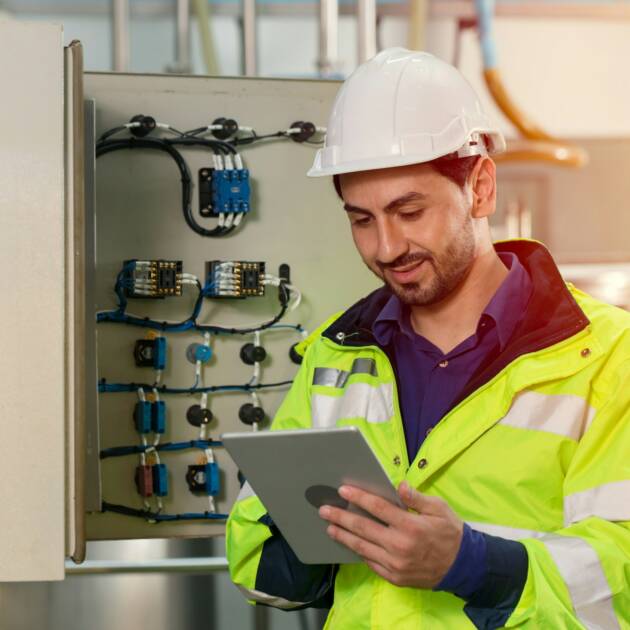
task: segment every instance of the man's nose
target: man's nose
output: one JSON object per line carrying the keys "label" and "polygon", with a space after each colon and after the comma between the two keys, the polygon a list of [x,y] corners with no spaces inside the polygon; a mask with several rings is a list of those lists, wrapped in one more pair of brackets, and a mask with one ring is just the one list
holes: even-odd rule
{"label": "man's nose", "polygon": [[402,230],[388,217],[379,223],[378,228],[378,247],[377,258],[380,263],[387,264],[391,263],[398,258],[406,253],[408,248],[407,242]]}

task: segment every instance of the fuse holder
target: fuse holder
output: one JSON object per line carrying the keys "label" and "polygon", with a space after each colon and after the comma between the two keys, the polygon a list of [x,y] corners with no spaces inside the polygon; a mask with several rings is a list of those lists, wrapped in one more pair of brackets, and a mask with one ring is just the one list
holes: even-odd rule
{"label": "fuse holder", "polygon": [[156,370],[164,370],[166,366],[167,352],[167,343],[165,337],[159,337],[152,339],[140,339],[136,341],[134,349],[134,359],[137,367],[151,367]]}
{"label": "fuse holder", "polygon": [[155,495],[161,497],[167,496],[168,492],[168,472],[165,464],[156,464],[152,466],[153,490]]}
{"label": "fuse holder", "polygon": [[156,401],[151,404],[151,428],[154,433],[163,434],[166,428],[166,405],[164,401]]}
{"label": "fuse holder", "polygon": [[143,497],[151,497],[153,493],[153,474],[150,466],[146,465],[140,465],[136,467],[135,476],[135,482],[138,493]]}
{"label": "fuse holder", "polygon": [[138,401],[135,406],[134,415],[134,422],[137,432],[141,434],[145,434],[151,432],[152,428],[152,414],[151,403],[147,401]]}
{"label": "fuse holder", "polygon": [[206,493],[211,496],[215,496],[219,493],[220,489],[220,473],[218,464],[215,462],[210,462],[205,466],[206,478]]}

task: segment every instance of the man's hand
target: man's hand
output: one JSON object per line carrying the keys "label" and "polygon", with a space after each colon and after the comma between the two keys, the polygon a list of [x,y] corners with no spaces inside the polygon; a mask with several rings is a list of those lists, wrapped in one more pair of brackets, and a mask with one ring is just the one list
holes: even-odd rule
{"label": "man's hand", "polygon": [[328,535],[363,557],[372,570],[394,585],[430,589],[439,584],[455,560],[461,543],[463,532],[463,523],[441,498],[421,494],[410,487],[405,481],[397,488],[401,501],[413,511],[406,511],[379,497],[352,486],[342,486],[338,492],[344,499],[370,513],[385,524],[380,524],[370,519],[339,508],[324,505],[319,509],[320,516],[331,523],[327,529]]}

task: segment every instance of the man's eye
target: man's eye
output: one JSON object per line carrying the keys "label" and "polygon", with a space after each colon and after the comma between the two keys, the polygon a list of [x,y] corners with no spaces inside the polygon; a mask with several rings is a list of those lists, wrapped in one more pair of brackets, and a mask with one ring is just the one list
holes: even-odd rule
{"label": "man's eye", "polygon": [[418,209],[413,211],[401,212],[400,214],[403,219],[408,220],[412,220],[416,219],[420,217],[424,211],[424,208],[420,209]]}
{"label": "man's eye", "polygon": [[360,226],[364,226],[368,225],[370,221],[370,217],[362,217],[360,218],[356,218],[352,220],[352,225]]}

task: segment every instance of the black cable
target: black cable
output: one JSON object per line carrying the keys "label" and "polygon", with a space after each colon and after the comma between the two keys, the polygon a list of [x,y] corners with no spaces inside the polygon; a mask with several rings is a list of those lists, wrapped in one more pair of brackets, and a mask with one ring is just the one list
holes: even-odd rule
{"label": "black cable", "polygon": [[165,138],[164,141],[172,145],[199,146],[210,148],[216,153],[219,152],[225,154],[236,154],[236,149],[229,143],[218,140],[213,140],[195,137],[191,137],[187,135],[184,135],[179,138]]}
{"label": "black cable", "polygon": [[259,141],[264,140],[276,138],[284,138],[290,136],[284,131],[279,131],[273,133],[262,135],[258,135],[254,133],[250,136],[239,138],[235,138],[229,142],[234,146],[253,144]]}
{"label": "black cable", "polygon": [[102,378],[98,384],[98,389],[99,393],[137,393],[138,389],[151,390],[157,390],[159,394],[188,395],[204,393],[245,392],[258,391],[268,389],[284,387],[293,384],[291,380],[251,385],[250,384],[236,385],[222,385],[201,387],[181,388],[172,388],[165,384],[161,385],[145,383],[133,383],[115,384],[107,383],[106,379]]}
{"label": "black cable", "polygon": [[192,180],[188,166],[180,152],[168,140],[147,138],[133,138],[99,141],[96,146],[96,158],[108,153],[119,150],[136,148],[157,150],[167,153],[175,162],[180,172],[182,188],[182,209],[186,223],[192,230],[204,237],[219,237],[224,235],[226,228],[218,226],[210,230],[203,227],[195,220],[192,210]]}
{"label": "black cable", "polygon": [[122,125],[111,129],[105,132],[97,139],[97,144],[116,134],[129,128],[125,125]]}
{"label": "black cable", "polygon": [[276,324],[285,314],[288,308],[289,296],[289,292],[282,282],[279,287],[280,295],[281,308],[278,314],[272,319],[267,322],[256,327],[244,328],[227,328],[215,326],[208,326],[197,324],[196,318],[192,319],[196,330],[207,332],[219,334],[248,334],[264,330]]}

